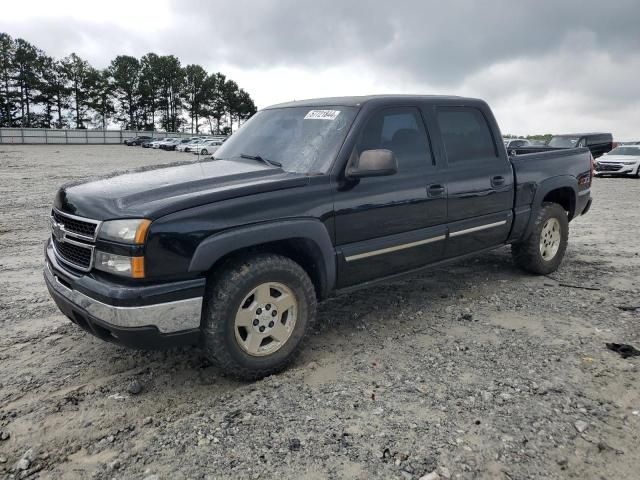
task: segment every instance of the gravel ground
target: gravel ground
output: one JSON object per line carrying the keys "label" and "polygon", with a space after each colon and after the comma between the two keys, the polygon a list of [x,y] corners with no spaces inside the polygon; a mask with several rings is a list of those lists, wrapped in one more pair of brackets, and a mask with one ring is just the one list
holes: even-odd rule
{"label": "gravel ground", "polygon": [[287,372],[252,384],[224,377],[195,350],[144,352],[127,350],[98,340],[84,333],[60,314],[48,296],[41,274],[43,241],[47,236],[47,216],[57,185],[83,177],[157,163],[189,159],[188,155],[114,146],[0,146],[0,326],[0,478],[94,478],[187,479],[241,478],[526,479],[638,479],[640,474],[640,357],[624,359],[604,347],[606,342],[628,343],[640,348],[640,258],[638,254],[640,179],[595,179],[595,203],[589,215],[572,222],[568,254],[561,269],[549,277],[529,276],[513,267],[507,247],[469,261],[329,300],[319,306],[319,324],[298,362]]}

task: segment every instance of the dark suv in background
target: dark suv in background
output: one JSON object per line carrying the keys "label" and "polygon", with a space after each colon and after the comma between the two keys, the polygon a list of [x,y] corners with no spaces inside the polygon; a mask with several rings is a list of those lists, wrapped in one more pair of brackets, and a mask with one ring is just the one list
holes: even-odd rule
{"label": "dark suv in background", "polygon": [[584,133],[580,134],[566,134],[553,136],[548,144],[549,147],[560,148],[567,148],[588,147],[594,158],[598,158],[604,154],[610,152],[613,148],[613,138],[611,133]]}

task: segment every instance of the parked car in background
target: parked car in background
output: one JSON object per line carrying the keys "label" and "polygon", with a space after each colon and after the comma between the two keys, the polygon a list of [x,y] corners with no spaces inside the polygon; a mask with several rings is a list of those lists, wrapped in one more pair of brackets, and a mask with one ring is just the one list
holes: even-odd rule
{"label": "parked car in background", "polygon": [[180,138],[174,138],[170,140],[159,144],[159,148],[165,150],[170,151],[175,150],[176,146],[180,144],[183,140]]}
{"label": "parked car in background", "polygon": [[213,154],[222,144],[222,141],[218,140],[207,140],[197,145],[191,150],[194,154],[205,155]]}
{"label": "parked car in background", "polygon": [[187,140],[189,141],[179,144],[181,145],[176,146],[176,151],[184,152],[190,150],[186,150],[189,148],[200,142],[204,141],[204,137],[193,137],[189,139]]}
{"label": "parked car in background", "polygon": [[143,148],[157,148],[156,145],[157,145],[161,142],[165,141],[170,140],[170,137],[167,137],[163,138],[159,138],[154,140],[148,141],[147,141],[142,144]]}
{"label": "parked car in background", "polygon": [[640,145],[625,145],[616,147],[608,153],[603,155],[596,163],[595,175],[599,176],[606,175],[634,175],[640,179]]}
{"label": "parked car in background", "polygon": [[503,142],[508,153],[512,149],[517,148],[528,147],[532,146],[528,139],[521,138],[503,138]]}
{"label": "parked car in background", "polygon": [[136,136],[136,137],[129,139],[125,139],[123,143],[128,146],[137,146],[142,145],[145,141],[149,141],[152,140],[152,136]]}
{"label": "parked car in background", "polygon": [[152,148],[156,149],[160,149],[160,145],[163,144],[170,142],[171,142],[175,139],[172,137],[168,137],[158,142],[152,142]]}
{"label": "parked car in background", "polygon": [[548,144],[549,147],[558,148],[565,148],[588,147],[595,159],[610,151],[613,149],[613,137],[611,133],[583,133],[581,134],[571,134],[557,135],[552,137]]}
{"label": "parked car in background", "polygon": [[207,141],[208,140],[203,138],[203,139],[198,140],[189,144],[185,147],[184,152],[196,152],[199,150],[197,150],[203,143]]}
{"label": "parked car in background", "polygon": [[508,150],[509,148],[530,146],[531,142],[527,139],[521,138],[504,138],[503,141],[504,144],[506,149]]}

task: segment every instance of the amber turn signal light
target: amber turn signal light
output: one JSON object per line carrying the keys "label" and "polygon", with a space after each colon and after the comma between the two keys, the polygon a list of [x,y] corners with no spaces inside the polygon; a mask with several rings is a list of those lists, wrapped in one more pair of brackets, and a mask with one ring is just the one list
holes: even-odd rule
{"label": "amber turn signal light", "polygon": [[151,221],[146,219],[142,220],[137,228],[136,233],[134,239],[134,243],[140,245],[145,243]]}
{"label": "amber turn signal light", "polygon": [[141,256],[137,257],[131,257],[131,277],[140,279],[145,277],[144,261],[144,257]]}

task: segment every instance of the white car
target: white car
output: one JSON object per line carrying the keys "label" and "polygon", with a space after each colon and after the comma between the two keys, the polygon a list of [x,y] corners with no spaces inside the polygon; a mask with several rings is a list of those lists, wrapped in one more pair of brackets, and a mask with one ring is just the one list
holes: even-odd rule
{"label": "white car", "polygon": [[156,149],[158,149],[160,143],[171,140],[170,136],[165,138],[159,139],[154,141],[150,143],[150,147]]}
{"label": "white car", "polygon": [[180,140],[173,137],[169,137],[158,143],[156,144],[154,141],[153,148],[157,149],[161,148],[161,145],[168,145],[173,144],[176,140]]}
{"label": "white car", "polygon": [[198,139],[194,139],[190,142],[184,144],[178,145],[180,146],[175,149],[181,152],[188,152],[193,151],[192,149],[196,146],[205,141],[205,139],[199,138]]}
{"label": "white car", "polygon": [[625,145],[617,147],[600,157],[596,162],[596,169],[595,174],[598,176],[609,174],[620,175],[634,175],[640,179],[640,145]]}
{"label": "white car", "polygon": [[223,143],[219,140],[207,140],[193,147],[191,150],[194,154],[201,155],[209,155],[214,153]]}

